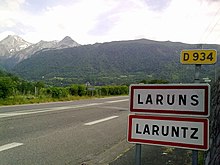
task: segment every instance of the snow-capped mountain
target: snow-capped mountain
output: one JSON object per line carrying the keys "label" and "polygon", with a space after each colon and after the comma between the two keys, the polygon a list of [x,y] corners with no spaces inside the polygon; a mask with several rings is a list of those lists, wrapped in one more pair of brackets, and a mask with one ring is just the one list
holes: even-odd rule
{"label": "snow-capped mountain", "polygon": [[1,41],[0,42],[0,56],[5,56],[6,58],[10,57],[15,54],[19,51],[20,51],[30,46],[31,45],[32,45],[31,43],[26,41],[20,37],[16,35],[8,35],[6,38]]}
{"label": "snow-capped mountain", "polygon": [[13,57],[13,58],[18,60],[16,60],[17,62],[17,63],[32,56],[35,53],[39,51],[41,51],[55,48],[58,42],[59,41],[45,41],[41,40],[41,41],[35,44],[33,44],[28,47],[27,48],[20,51],[16,53]]}
{"label": "snow-capped mountain", "polygon": [[71,37],[67,36],[63,39],[60,41],[55,41],[57,40],[51,41],[45,41],[41,40],[41,41],[35,44],[32,44],[22,39],[21,37],[14,35],[12,36],[10,35],[1,41],[0,42],[0,58],[2,65],[6,67],[6,68],[10,68],[17,64],[18,63],[30,57],[37,52],[41,51],[45,51],[53,49],[61,49],[71,47],[80,46],[80,44],[79,44],[72,39]]}
{"label": "snow-capped mountain", "polygon": [[80,46],[80,44],[79,44],[72,39],[71,37],[67,36],[65,38],[60,41],[55,40],[53,41],[45,41],[41,40],[41,41],[35,44],[33,44],[26,48],[16,53],[16,55],[14,56],[17,60],[17,62],[19,62],[23,60],[28,58],[34,54],[39,51],[45,51],[53,49],[59,49],[71,47]]}
{"label": "snow-capped mountain", "polygon": [[72,39],[71,37],[67,36],[65,38],[58,42],[58,43],[57,47],[60,48],[64,48],[71,47],[80,46],[80,44],[79,44]]}

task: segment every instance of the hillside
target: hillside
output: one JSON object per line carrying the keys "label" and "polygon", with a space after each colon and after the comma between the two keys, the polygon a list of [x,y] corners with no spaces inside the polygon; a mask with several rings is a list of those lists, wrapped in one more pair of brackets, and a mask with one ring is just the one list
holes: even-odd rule
{"label": "hillside", "polygon": [[[89,82],[96,85],[105,84],[112,84],[133,83],[138,82],[144,79],[163,79],[168,80],[171,82],[192,82],[194,75],[194,66],[190,65],[184,65],[180,64],[180,52],[184,49],[193,49],[197,48],[197,45],[193,45],[181,43],[168,42],[160,42],[143,39],[138,40],[124,41],[118,41],[106,43],[74,47],[55,50],[41,51],[36,53],[29,58],[21,62],[14,67],[12,71],[22,77],[29,80],[44,80],[45,82],[59,85],[75,83],[84,83]],[[214,66],[204,66],[202,72],[204,77],[214,78]],[[203,47],[220,51],[220,45],[204,45]]]}

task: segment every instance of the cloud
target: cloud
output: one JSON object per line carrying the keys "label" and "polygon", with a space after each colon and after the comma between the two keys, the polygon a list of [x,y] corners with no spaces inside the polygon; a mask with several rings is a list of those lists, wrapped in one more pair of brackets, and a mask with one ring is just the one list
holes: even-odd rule
{"label": "cloud", "polygon": [[16,10],[20,8],[23,3],[24,5],[25,1],[26,0],[1,0],[0,5],[1,3],[0,8],[2,10],[6,10],[4,9],[9,10]]}
{"label": "cloud", "polygon": [[26,1],[22,0],[16,0],[12,1],[5,0],[1,1],[0,2],[0,16],[1,14],[0,21],[0,33],[1,39],[7,35],[6,32],[10,34],[19,33],[19,30],[21,33],[23,25],[20,22],[20,18],[24,17],[23,16],[21,9],[21,7],[24,3]]}
{"label": "cloud", "polygon": [[[182,1],[176,0],[172,0],[168,7],[161,13],[160,14],[158,19],[160,20],[157,26],[156,25],[154,26],[157,30],[160,35],[156,35],[155,39],[162,40],[166,40],[168,39],[172,41],[178,41],[190,43],[196,43],[200,42],[211,43],[216,42],[220,43],[220,41],[213,38],[213,33],[209,33],[209,39],[203,39],[204,33],[208,32],[205,29],[214,22],[216,22],[213,18],[220,5],[219,1],[218,4],[214,3],[210,3],[209,1],[203,0],[204,1],[196,0],[186,0]],[[215,29],[219,34],[220,32],[218,30],[216,25]],[[220,12],[217,17],[220,18]],[[161,28],[156,28],[159,26]]]}
{"label": "cloud", "polygon": [[165,40],[178,41],[192,43],[204,42],[213,43],[220,43],[220,1],[200,0],[157,0],[159,1],[151,0],[94,0],[90,1],[86,0],[77,0],[73,1],[65,0],[14,0],[12,1],[4,0],[0,2],[0,38],[6,34],[5,31],[19,35],[28,41],[35,43],[41,40],[59,40],[68,35],[81,44],[85,44],[99,42],[103,42],[115,40],[124,40],[140,38],[145,38],[157,40]]}
{"label": "cloud", "polygon": [[148,6],[150,10],[156,11],[154,10],[158,11],[161,11],[167,8],[169,5],[171,1],[172,0],[143,0]]}
{"label": "cloud", "polygon": [[146,9],[146,4],[141,1],[135,0],[129,0],[125,1],[121,0],[118,0],[110,9],[105,12],[100,14],[96,21],[95,25],[91,31],[89,31],[89,35],[92,35],[92,37],[96,37],[99,42],[104,42],[105,40],[109,41],[114,40],[134,39],[144,35],[139,33],[142,32],[144,27],[146,30],[147,23],[146,25],[147,19],[148,19],[152,16],[153,17],[154,13]]}
{"label": "cloud", "polygon": [[[38,33],[38,36],[45,36],[44,39],[47,40],[61,39],[66,35],[72,35],[76,41],[77,39],[82,40],[82,37],[86,38],[86,33],[92,28],[95,23],[95,19],[99,13],[101,9],[94,8],[94,5],[100,5],[97,0],[92,1],[92,2],[83,0],[85,1],[83,1],[77,2],[68,6],[64,5],[60,5],[49,7],[48,7],[43,11],[40,14],[32,16],[31,18],[25,21],[25,22],[33,27],[33,30],[25,35],[25,37],[31,39],[31,35],[32,35],[32,37],[34,33]],[[36,37],[35,41],[41,39]],[[93,3],[98,3],[96,4]]]}
{"label": "cloud", "polygon": [[127,0],[128,1],[119,0],[117,1],[112,1],[112,2],[109,8],[109,4],[105,4],[105,10],[104,10],[97,15],[95,19],[95,23],[94,27],[90,30],[88,34],[94,35],[98,35],[98,36],[102,35],[106,35],[115,25],[119,23],[120,17],[120,15],[128,10],[129,10],[134,6],[131,1]]}

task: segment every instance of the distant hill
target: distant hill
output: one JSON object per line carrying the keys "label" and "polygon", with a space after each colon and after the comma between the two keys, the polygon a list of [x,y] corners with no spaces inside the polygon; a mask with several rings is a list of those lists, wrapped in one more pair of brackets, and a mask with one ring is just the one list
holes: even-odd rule
{"label": "distant hill", "polygon": [[[99,43],[92,45],[87,45],[62,49],[39,51],[34,54],[29,58],[20,62],[14,67],[12,71],[22,77],[29,80],[43,80],[48,83],[60,85],[75,83],[84,83],[89,82],[96,85],[109,84],[136,83],[144,79],[164,79],[173,82],[192,82],[194,75],[194,66],[190,65],[184,65],[180,64],[180,52],[184,49],[193,49],[197,48],[197,45],[186,44],[166,41],[167,42],[161,42],[144,39],[138,39],[140,40],[123,41],[119,41],[104,43]],[[214,75],[214,66],[206,66],[202,68],[202,76],[213,79]],[[203,45],[204,48],[215,49],[220,52],[220,45]],[[217,66],[219,70],[219,62]]]}

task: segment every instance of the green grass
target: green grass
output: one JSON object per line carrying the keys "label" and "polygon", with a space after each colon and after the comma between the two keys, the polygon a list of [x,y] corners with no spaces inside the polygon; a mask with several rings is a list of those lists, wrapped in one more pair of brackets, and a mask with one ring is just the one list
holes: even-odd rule
{"label": "green grass", "polygon": [[70,101],[74,100],[87,99],[96,98],[95,96],[91,97],[92,96],[70,96],[59,98],[53,98],[45,96],[44,95],[35,97],[36,96],[31,95],[27,95],[23,96],[19,95],[17,96],[13,96],[6,99],[0,99],[0,106],[5,105],[13,105],[26,104],[43,103],[49,102],[66,101]]}

